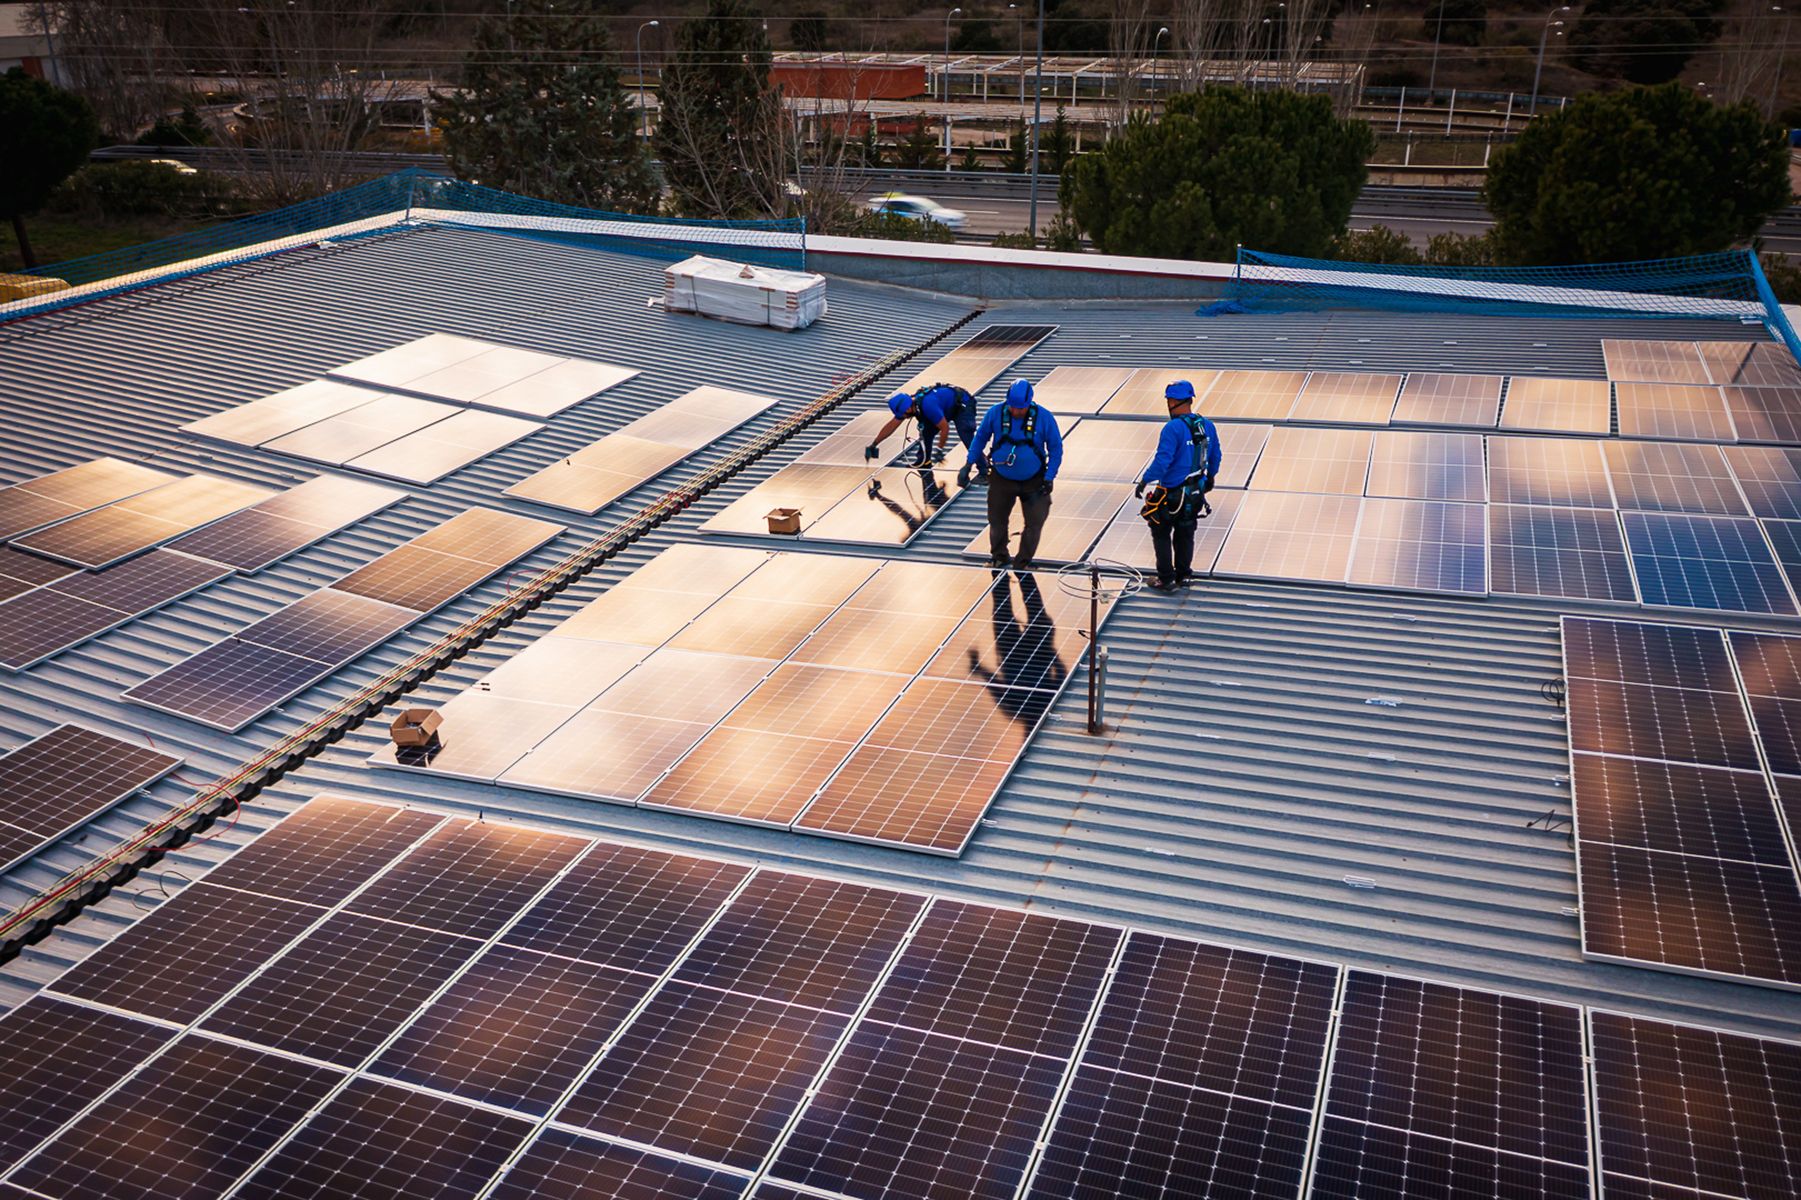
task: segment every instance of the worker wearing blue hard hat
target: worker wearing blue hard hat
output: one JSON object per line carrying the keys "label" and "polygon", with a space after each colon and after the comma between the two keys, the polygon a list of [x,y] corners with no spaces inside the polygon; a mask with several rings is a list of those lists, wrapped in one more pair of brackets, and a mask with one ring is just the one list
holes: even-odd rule
{"label": "worker wearing blue hard hat", "polygon": [[[1035,402],[1031,383],[1021,378],[1012,383],[1003,402],[995,404],[986,413],[970,447],[967,463],[959,470],[959,484],[968,486],[972,471],[985,471],[988,476],[987,510],[990,534],[991,566],[1031,569],[1041,533],[1051,508],[1053,486],[1062,458],[1062,439],[1054,416]],[[1009,555],[1008,528],[1015,501],[1023,513],[1023,527],[1016,553]]]}
{"label": "worker wearing blue hard hat", "polygon": [[[949,430],[954,422],[962,443],[967,446],[974,437],[976,426],[975,401],[967,390],[954,385],[935,383],[912,393],[898,392],[889,399],[888,406],[893,415],[864,450],[865,460],[880,458],[879,444],[910,418],[917,419],[919,427],[919,445],[915,465],[926,466],[931,461],[942,462],[947,455]],[[931,444],[935,436],[937,445],[934,449]]]}
{"label": "worker wearing blue hard hat", "polygon": [[1189,381],[1179,380],[1168,385],[1164,393],[1170,418],[1160,431],[1157,450],[1137,483],[1134,494],[1145,501],[1141,513],[1151,531],[1158,577],[1151,587],[1167,592],[1190,583],[1197,520],[1211,512],[1205,495],[1213,488],[1221,463],[1221,449],[1213,422],[1192,411],[1196,392]]}

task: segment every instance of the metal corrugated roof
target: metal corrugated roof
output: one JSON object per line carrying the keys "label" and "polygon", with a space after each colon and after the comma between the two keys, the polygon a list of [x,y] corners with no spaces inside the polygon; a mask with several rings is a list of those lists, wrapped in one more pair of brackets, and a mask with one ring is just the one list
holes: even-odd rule
{"label": "metal corrugated roof", "polygon": [[[960,861],[367,767],[382,737],[371,722],[266,790],[227,833],[182,851],[0,971],[0,1004],[14,1001],[284,811],[323,790],[359,793],[1168,930],[1241,945],[1763,1033],[1801,1032],[1792,997],[1773,990],[1583,961],[1579,955],[1563,716],[1543,686],[1560,673],[1555,606],[1213,580],[1176,600],[1147,594],[1124,602],[1108,624],[1110,731],[1087,735],[1078,672]],[[7,434],[9,478],[119,448],[266,481],[281,474],[265,456],[198,450],[170,431],[181,421],[315,374],[342,360],[438,328],[645,366],[647,375],[385,514],[255,578],[235,580],[0,684],[7,701],[0,732],[11,744],[56,719],[149,732],[190,756],[189,779],[207,779],[474,610],[466,599],[233,739],[116,702],[118,689],[470,503],[493,503],[505,484],[697,383],[725,381],[808,400],[849,368],[938,331],[968,310],[960,302],[834,282],[829,321],[795,337],[645,314],[641,303],[657,287],[655,263],[495,236],[437,230],[382,237],[155,296],[97,306],[0,340],[0,387],[46,413],[39,439]],[[1527,358],[1552,372],[1599,377],[1601,336],[1647,336],[1645,323],[1333,314],[1197,318],[1181,304],[1000,308],[975,322],[1053,321],[1061,330],[1020,365],[1033,378],[1061,363],[1263,365],[1509,371]],[[694,538],[699,523],[863,406],[850,405],[422,685],[408,702],[443,703],[675,539]],[[977,504],[955,503],[905,554],[950,561],[984,522]],[[85,847],[64,847],[7,884],[9,905],[83,859]],[[151,808],[183,794],[170,784],[100,825],[89,845],[122,836]],[[1653,336],[1722,336],[1715,323],[1663,322]],[[591,534],[633,507],[629,499],[579,528]]]}

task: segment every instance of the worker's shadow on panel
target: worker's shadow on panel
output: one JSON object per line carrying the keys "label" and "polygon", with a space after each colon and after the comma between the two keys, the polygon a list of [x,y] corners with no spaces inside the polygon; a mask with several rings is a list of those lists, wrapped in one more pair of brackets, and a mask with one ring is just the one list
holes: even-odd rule
{"label": "worker's shadow on panel", "polygon": [[[997,580],[991,592],[991,626],[997,666],[989,670],[974,646],[967,651],[970,674],[983,682],[999,710],[1028,729],[1035,726],[1069,674],[1058,652],[1056,625],[1046,606],[1036,577],[1028,573],[1015,574],[997,569]],[[1020,602],[1015,605],[1015,588]]]}
{"label": "worker's shadow on panel", "polygon": [[908,501],[913,500],[911,478],[916,476],[919,482],[918,503],[916,508],[893,498],[888,494],[879,478],[871,478],[866,489],[867,497],[879,504],[905,525],[908,539],[915,535],[926,521],[953,498],[931,467],[925,467],[910,471]]}

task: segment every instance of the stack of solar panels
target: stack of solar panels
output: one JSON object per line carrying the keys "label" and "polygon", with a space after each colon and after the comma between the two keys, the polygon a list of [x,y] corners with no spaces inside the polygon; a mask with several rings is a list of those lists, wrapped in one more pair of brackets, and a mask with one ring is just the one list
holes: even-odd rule
{"label": "stack of solar panels", "polygon": [[1256,1197],[1485,1196],[1577,1200],[1598,1176],[1608,1195],[1788,1196],[1796,1173],[1791,1131],[1801,1120],[1801,1046],[1593,1011],[1505,996],[1025,912],[334,798],[316,799],[0,1021],[0,1177],[33,1195],[440,1196],[652,1196],[674,1200],[1234,1195]]}
{"label": "stack of solar panels", "polygon": [[563,527],[480,508],[466,511],[348,575],[124,691],[125,698],[229,732],[236,731],[561,533]]}
{"label": "stack of solar panels", "polygon": [[1792,852],[1801,754],[1801,637],[1564,617],[1563,631],[1584,950],[1589,956],[1801,988],[1801,886]]}
{"label": "stack of solar panels", "polygon": [[441,709],[440,746],[417,752],[385,747],[373,763],[952,855],[959,854],[1080,655],[1088,603],[1061,590],[1051,577],[1000,575],[960,567],[681,544],[662,554]]}

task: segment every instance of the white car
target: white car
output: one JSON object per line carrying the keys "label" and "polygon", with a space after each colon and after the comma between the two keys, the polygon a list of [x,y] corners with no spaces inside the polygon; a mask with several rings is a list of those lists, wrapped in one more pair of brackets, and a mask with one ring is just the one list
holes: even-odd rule
{"label": "white car", "polygon": [[903,218],[942,225],[952,230],[961,230],[967,222],[967,215],[961,211],[945,207],[927,198],[896,193],[890,193],[869,198],[868,207],[874,213],[883,213]]}
{"label": "white car", "polygon": [[197,169],[179,160],[163,158],[145,160],[152,164],[168,167],[176,173],[182,175],[194,175],[198,173]]}

